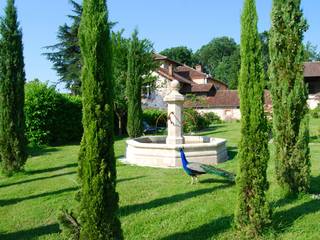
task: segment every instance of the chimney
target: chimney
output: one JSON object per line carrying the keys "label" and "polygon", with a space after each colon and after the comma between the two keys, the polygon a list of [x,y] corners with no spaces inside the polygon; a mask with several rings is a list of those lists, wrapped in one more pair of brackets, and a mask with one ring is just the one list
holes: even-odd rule
{"label": "chimney", "polygon": [[173,76],[173,64],[169,64],[168,70],[169,72],[169,76]]}
{"label": "chimney", "polygon": [[202,65],[198,64],[197,66],[196,64],[196,71],[201,72],[203,72],[203,68]]}

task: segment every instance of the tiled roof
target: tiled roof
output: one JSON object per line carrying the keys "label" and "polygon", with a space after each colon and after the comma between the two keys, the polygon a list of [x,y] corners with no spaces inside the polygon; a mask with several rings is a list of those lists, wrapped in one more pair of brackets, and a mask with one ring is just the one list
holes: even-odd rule
{"label": "tiled roof", "polygon": [[[154,59],[158,61],[166,61],[171,63],[175,66],[174,69],[174,73],[178,76],[176,80],[180,81],[179,79],[185,79],[181,82],[185,82],[185,80],[194,81],[192,80],[199,79],[206,79],[215,81],[228,87],[225,83],[213,78],[209,75],[203,72],[200,72],[193,68],[186,65],[184,65],[165,56],[157,53],[154,53]],[[168,74],[168,70],[160,67],[158,70],[158,73],[161,74],[161,73]],[[171,76],[167,79],[172,80],[172,76]]]}
{"label": "tiled roof", "polygon": [[170,75],[168,69],[163,68],[159,67],[157,71],[157,73],[166,78],[172,81],[173,80],[178,80],[180,82],[189,84],[193,84],[194,83],[190,80],[183,77],[178,74],[175,73],[174,72],[172,76]]}
{"label": "tiled roof", "polygon": [[320,62],[307,62],[305,63],[304,64],[304,77],[320,77]]}
{"label": "tiled roof", "polygon": [[[240,102],[237,90],[218,90],[214,96],[210,96],[205,98],[203,102],[203,100],[196,103],[195,103],[188,101],[185,102],[185,107],[196,107],[194,106],[205,108],[229,107],[236,108],[240,106]],[[265,99],[265,104],[267,105],[271,105],[271,96],[269,91],[265,91],[264,95]]]}
{"label": "tiled roof", "polygon": [[210,84],[194,84],[187,86],[182,87],[181,92],[184,93],[207,93],[213,89],[215,87],[213,83],[208,83]]}

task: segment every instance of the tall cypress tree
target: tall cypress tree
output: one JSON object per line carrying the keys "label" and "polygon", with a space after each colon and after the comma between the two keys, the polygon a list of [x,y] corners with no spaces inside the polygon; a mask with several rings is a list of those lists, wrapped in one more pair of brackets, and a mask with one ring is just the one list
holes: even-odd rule
{"label": "tall cypress tree", "polygon": [[255,0],[245,0],[241,21],[241,65],[239,86],[241,118],[241,138],[238,156],[239,162],[239,166],[237,178],[238,194],[238,202],[236,210],[235,219],[237,227],[242,230],[247,234],[253,235],[260,234],[263,229],[270,221],[270,212],[265,193],[268,188],[268,184],[266,176],[267,163],[269,158],[268,144],[267,123],[264,111],[264,85],[265,87],[261,50],[261,41],[260,43],[257,27],[257,16]]}
{"label": "tall cypress tree", "polygon": [[141,96],[141,88],[143,80],[140,69],[141,68],[139,59],[141,56],[141,44],[138,38],[138,32],[139,31],[135,30],[132,37],[129,48],[128,61],[128,67],[126,87],[126,91],[128,99],[128,108],[127,129],[128,135],[132,138],[138,137],[142,135],[142,119]]}
{"label": "tall cypress tree", "polygon": [[308,95],[307,88],[304,82],[303,71],[304,48],[302,42],[304,33],[307,29],[307,24],[300,7],[301,0],[273,0],[272,25],[270,33],[270,37],[269,48],[271,61],[269,69],[270,73],[271,89],[273,106],[274,139],[276,151],[275,155],[276,167],[276,172],[278,181],[286,193],[296,193],[308,190],[310,183],[310,160],[308,142],[309,144],[309,137],[307,113],[307,101]]}
{"label": "tall cypress tree", "polygon": [[82,184],[80,208],[80,219],[81,229],[80,238],[88,240],[122,239],[122,234],[120,222],[117,216],[118,208],[118,195],[116,191],[116,163],[114,155],[113,113],[113,92],[112,65],[111,61],[112,57],[109,25],[107,21],[108,15],[105,0],[83,0],[83,13],[80,26],[79,33],[80,44],[83,64],[82,75],[83,111],[83,118],[84,134],[82,143],[81,160],[81,180]]}
{"label": "tall cypress tree", "polygon": [[7,5],[5,11],[5,17],[1,19],[0,28],[0,158],[2,162],[2,166],[3,170],[6,174],[10,174],[14,171],[20,171],[27,159],[26,146],[26,140],[24,132],[25,128],[24,114],[23,110],[24,104],[24,86],[25,82],[24,61],[23,52],[22,33],[17,20],[17,11],[14,5],[14,0],[7,0]]}

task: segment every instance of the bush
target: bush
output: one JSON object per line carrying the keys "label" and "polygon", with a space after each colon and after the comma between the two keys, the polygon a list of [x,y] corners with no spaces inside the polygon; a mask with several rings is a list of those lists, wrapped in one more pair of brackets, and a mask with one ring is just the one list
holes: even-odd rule
{"label": "bush", "polygon": [[161,127],[165,127],[167,123],[167,113],[164,111],[156,109],[145,109],[143,112],[143,120],[147,122],[149,125],[154,126]]}
{"label": "bush", "polygon": [[222,121],[218,115],[217,114],[213,112],[208,112],[210,113],[206,113],[202,114],[202,115],[205,120],[209,125],[213,124],[217,124],[222,123]]}
{"label": "bush", "polygon": [[310,110],[310,113],[311,117],[316,118],[320,118],[320,107],[318,104],[318,107],[312,110]]}
{"label": "bush", "polygon": [[184,111],[183,118],[183,122],[184,132],[188,133],[197,131],[202,130],[209,127],[210,125],[220,123],[223,121],[214,113],[207,113],[201,114],[196,111],[197,110],[191,109],[185,109]]}
{"label": "bush", "polygon": [[48,86],[48,85],[37,80],[25,84],[25,107],[26,133],[29,143],[34,145],[53,144],[60,144],[75,141],[80,141],[83,132],[81,120],[82,118],[82,108],[81,99],[78,97],[64,95],[57,92],[54,87]]}

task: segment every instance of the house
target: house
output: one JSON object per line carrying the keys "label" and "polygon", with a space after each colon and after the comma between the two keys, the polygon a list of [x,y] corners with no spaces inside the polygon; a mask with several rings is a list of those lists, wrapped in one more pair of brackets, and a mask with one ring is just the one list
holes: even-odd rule
{"label": "house", "polygon": [[202,65],[197,65],[195,69],[186,65],[180,63],[176,61],[172,60],[165,56],[159,54],[155,54],[154,57],[155,61],[159,62],[159,67],[152,75],[157,79],[155,83],[154,90],[150,92],[142,99],[143,107],[146,108],[158,108],[162,109],[166,108],[166,104],[163,100],[167,93],[169,85],[172,80],[176,80],[180,82],[181,88],[180,92],[185,95],[191,94],[195,96],[201,96],[205,97],[214,96],[217,91],[222,90],[227,90],[228,88],[227,84],[224,83],[203,72]]}
{"label": "house", "polygon": [[[155,108],[166,109],[166,103],[162,100],[167,93],[169,84],[173,80],[177,80],[180,82],[181,88],[180,92],[185,95],[197,97],[196,101],[192,100],[193,98],[186,97],[184,108],[194,108],[200,113],[212,112],[216,113],[222,120],[238,120],[241,118],[240,109],[240,102],[238,92],[237,90],[229,90],[226,84],[205,73],[200,65],[197,65],[195,69],[172,60],[165,56],[159,54],[155,54],[155,61],[158,61],[160,66],[153,74],[157,80],[154,89],[147,97],[143,98],[142,102],[144,108]],[[320,62],[308,62],[304,64],[304,75],[305,81],[308,85],[309,95],[308,105],[312,109],[316,108],[320,102]],[[270,92],[266,90],[264,95],[265,97],[265,108],[266,112],[272,112],[272,105]]]}
{"label": "house", "polygon": [[311,110],[317,107],[320,103],[320,62],[307,62],[305,63],[304,64],[304,77],[305,81],[308,85],[309,95],[308,104]]}

